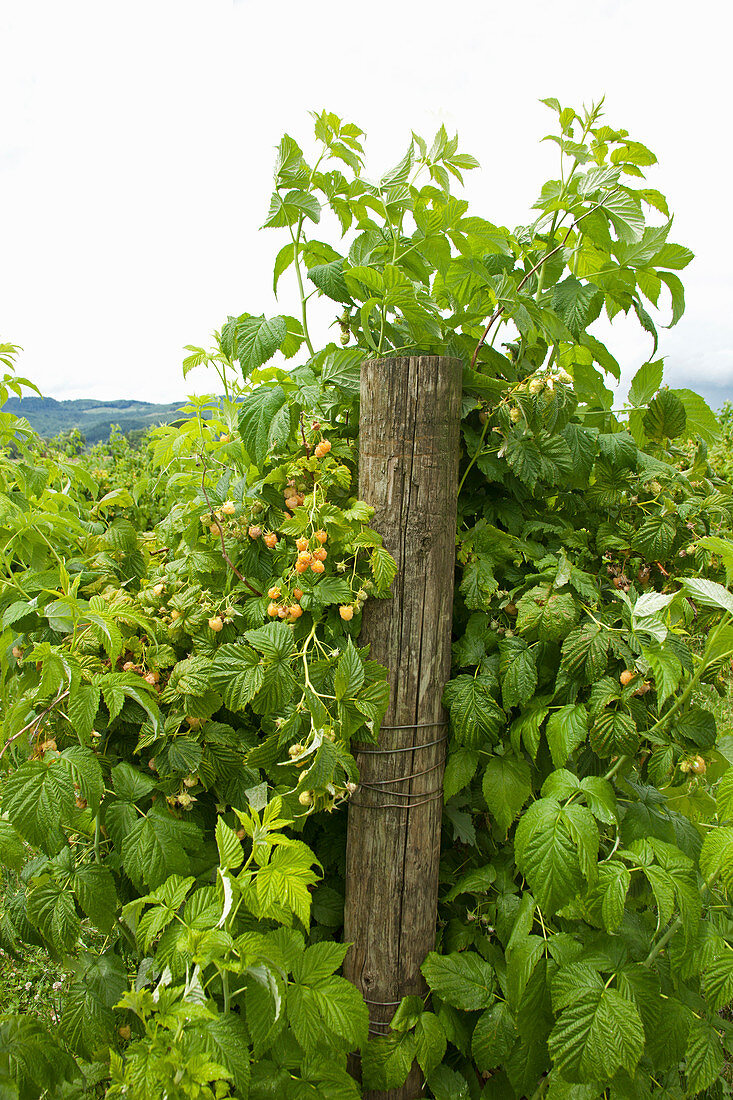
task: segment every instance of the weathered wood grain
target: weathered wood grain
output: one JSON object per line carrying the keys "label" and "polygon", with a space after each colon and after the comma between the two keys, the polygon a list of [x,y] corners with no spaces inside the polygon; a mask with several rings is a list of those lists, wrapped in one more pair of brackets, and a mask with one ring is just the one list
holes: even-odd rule
{"label": "weathered wood grain", "polygon": [[[446,726],[441,697],[450,669],[462,367],[459,360],[433,356],[370,360],[362,365],[360,437],[360,498],[376,507],[374,525],[399,565],[391,600],[372,600],[366,604],[361,641],[371,643],[371,656],[390,669],[391,700],[377,747],[398,752],[374,753],[368,744],[355,751],[362,783],[349,808],[346,872],[345,940],[353,942],[344,970],[369,1002],[373,1033],[382,1032],[402,996],[426,992],[419,967],[435,941]],[[365,1091],[369,1100],[409,1100],[420,1095],[421,1079],[416,1066],[404,1087],[386,1092]]]}

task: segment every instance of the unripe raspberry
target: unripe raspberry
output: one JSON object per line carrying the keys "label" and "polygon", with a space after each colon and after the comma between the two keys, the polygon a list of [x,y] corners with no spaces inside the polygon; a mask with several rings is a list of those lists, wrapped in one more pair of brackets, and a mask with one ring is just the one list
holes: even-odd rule
{"label": "unripe raspberry", "polygon": [[309,546],[309,541],[307,537],[301,536],[296,541],[296,548],[300,551],[307,551]]}
{"label": "unripe raspberry", "polygon": [[127,1025],[123,1025],[118,1028],[118,1034],[124,1041],[128,1041],[131,1037],[131,1028]]}
{"label": "unripe raspberry", "polygon": [[211,534],[217,537],[222,533],[222,529],[218,523],[211,524],[209,529]]}
{"label": "unripe raspberry", "polygon": [[348,605],[343,605],[339,607],[339,613],[341,618],[345,621],[349,621],[353,618],[354,610],[352,606]]}
{"label": "unripe raspberry", "polygon": [[170,614],[171,620],[174,621],[178,620],[181,617],[180,614],[177,610],[173,609]]}
{"label": "unripe raspberry", "polygon": [[223,628],[223,620],[218,616],[214,616],[208,620],[208,624],[209,628],[215,632],[220,632]]}
{"label": "unripe raspberry", "polygon": [[316,550],[312,553],[314,558],[321,561],[325,561],[327,557],[327,552],[324,547]]}
{"label": "unripe raspberry", "polygon": [[185,777],[183,781],[185,787],[190,788],[195,787],[198,783],[198,775],[192,774]]}
{"label": "unripe raspberry", "polygon": [[309,790],[305,790],[300,793],[298,799],[299,803],[304,806],[310,806],[312,803],[312,794]]}
{"label": "unripe raspberry", "polygon": [[327,440],[322,440],[315,448],[315,456],[320,459],[326,456],[331,449],[331,443]]}
{"label": "unripe raspberry", "polygon": [[696,774],[705,774],[707,767],[706,763],[703,757],[699,755],[697,755],[691,764],[691,770]]}
{"label": "unripe raspberry", "polygon": [[262,534],[262,530],[259,526],[253,525],[248,528],[248,533],[249,537],[255,540],[260,538]]}
{"label": "unripe raspberry", "polygon": [[268,533],[264,538],[264,542],[267,547],[272,549],[277,545],[278,539],[276,534],[272,533]]}
{"label": "unripe raspberry", "polygon": [[541,393],[544,388],[544,383],[540,378],[535,378],[530,381],[528,388],[530,393],[534,395]]}
{"label": "unripe raspberry", "polygon": [[325,544],[328,538],[326,531],[319,529],[314,533],[314,537],[323,544]]}
{"label": "unripe raspberry", "polygon": [[236,504],[232,501],[225,501],[222,506],[221,510],[224,515],[233,515],[236,511]]}
{"label": "unripe raspberry", "polygon": [[314,560],[311,565],[311,570],[315,573],[319,574],[324,572],[325,567],[322,561],[318,560]]}
{"label": "unripe raspberry", "polygon": [[510,412],[510,419],[513,423],[517,423],[521,418],[521,411],[518,407],[513,407]]}
{"label": "unripe raspberry", "polygon": [[690,556],[694,556],[696,549],[694,544],[690,544],[687,548],[687,555]]}
{"label": "unripe raspberry", "polygon": [[161,583],[157,583],[153,588],[153,594],[157,597],[163,594],[165,589],[165,585]]}
{"label": "unripe raspberry", "polygon": [[274,586],[268,590],[268,595],[270,599],[275,600],[279,598],[281,594],[280,587]]}
{"label": "unripe raspberry", "polygon": [[288,748],[288,753],[291,758],[294,758],[300,755],[303,751],[303,745],[299,743],[295,743]]}

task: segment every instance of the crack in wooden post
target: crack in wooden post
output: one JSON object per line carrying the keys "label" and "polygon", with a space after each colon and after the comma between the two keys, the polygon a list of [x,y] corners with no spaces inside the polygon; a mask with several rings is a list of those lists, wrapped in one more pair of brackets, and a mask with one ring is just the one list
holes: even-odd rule
{"label": "crack in wooden post", "polygon": [[[362,641],[371,643],[371,657],[388,667],[391,698],[378,746],[354,746],[362,782],[349,811],[346,865],[345,940],[352,943],[343,970],[364,996],[370,1010],[370,1033],[383,1033],[403,995],[427,993],[419,967],[435,944],[445,739],[439,727],[446,722],[440,699],[450,670],[462,377],[461,361],[433,355],[367,361],[362,365],[360,435],[360,498],[377,508],[373,524],[399,565],[391,600],[370,600],[365,607]],[[422,1078],[416,1065],[404,1086],[386,1091],[365,1090],[366,1100],[412,1100],[422,1094]]]}

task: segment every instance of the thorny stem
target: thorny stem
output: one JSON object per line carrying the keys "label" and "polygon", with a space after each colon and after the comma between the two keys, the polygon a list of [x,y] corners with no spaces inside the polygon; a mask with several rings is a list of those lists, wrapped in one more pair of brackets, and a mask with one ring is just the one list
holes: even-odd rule
{"label": "thorny stem", "polygon": [[[570,225],[561,242],[556,247],[545,254],[526,274],[517,287],[518,293],[524,285],[539,268],[544,266],[551,257],[563,249],[573,230],[588,216],[602,206],[604,202],[599,202],[593,206]],[[498,307],[491,316],[483,333],[476,346],[470,365],[473,370],[479,352],[496,320],[501,316],[505,309],[503,305]],[[606,196],[606,199],[616,192],[617,188]]]}
{"label": "thorny stem", "polygon": [[222,557],[239,580],[252,592],[257,596],[261,596],[264,594],[250,584],[246,579],[238,570],[230,558],[226,551],[222,526],[220,521],[216,516],[206,488],[205,481],[207,471],[206,458],[203,450],[201,454],[203,465],[203,470],[201,486],[203,495],[210,512],[212,522],[218,530],[221,547],[221,553]]}
{"label": "thorny stem", "polygon": [[[657,956],[664,948],[670,940],[683,924],[683,919],[681,915],[678,915],[661,938],[657,942],[652,948],[642,965],[648,968]],[[703,888],[709,892],[719,877],[721,871],[717,870],[706,881]]]}
{"label": "thorny stem", "polygon": [[57,696],[55,700],[39,714],[37,715],[19,731],[11,736],[0,751],[0,759],[10,745],[34,726],[40,725],[40,721],[64,699],[70,695],[70,688]]}

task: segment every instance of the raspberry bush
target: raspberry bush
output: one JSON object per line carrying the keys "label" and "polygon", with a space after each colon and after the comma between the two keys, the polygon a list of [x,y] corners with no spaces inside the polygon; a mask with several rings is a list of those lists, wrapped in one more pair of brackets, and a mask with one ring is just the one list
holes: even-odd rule
{"label": "raspberry bush", "polygon": [[[45,449],[22,420],[2,414],[2,807],[0,851],[18,877],[4,897],[0,930],[6,950],[36,944],[72,966],[57,1030],[17,1013],[0,1017],[0,1082],[9,1096],[357,1097],[346,1055],[361,1050],[365,1085],[397,1088],[417,1059],[434,1100],[727,1096],[724,1068],[733,1037],[724,1009],[733,997],[733,741],[714,716],[733,655],[731,493],[707,460],[719,426],[701,397],[663,385],[655,312],[676,325],[685,307],[679,272],[693,255],[668,239],[672,224],[664,196],[643,181],[655,157],[644,145],[602,123],[599,106],[578,112],[547,100],[556,118],[560,176],[544,184],[530,223],[512,232],[472,214],[450,186],[477,163],[441,130],[430,147],[415,135],[403,160],[376,183],[363,174],[362,131],[326,112],[315,116],[316,155],[310,163],[289,135],[280,144],[267,226],[282,233],[273,286],[291,275],[298,301],[293,314],[229,317],[209,349],[189,346],[184,371],[207,364],[219,375],[225,397],[193,398],[178,424],[155,430],[146,478],[162,492],[164,518],[151,528],[129,464],[103,497],[84,456]],[[356,497],[360,363],[395,353],[447,354],[465,362],[452,678],[444,691],[451,733],[445,783],[442,889],[436,947],[422,966],[431,996],[404,998],[387,1036],[369,1039],[367,1008],[341,976],[345,809],[360,780],[349,743],[377,739],[388,700],[385,673],[358,643],[364,601],[388,596],[396,565],[370,525],[373,509]],[[621,367],[592,326],[602,315],[635,315],[651,344],[622,409],[605,383]],[[339,340],[318,349],[308,308],[312,296],[331,301]],[[342,230],[338,247],[312,236],[322,221]],[[4,347],[7,390],[17,349]]]}

